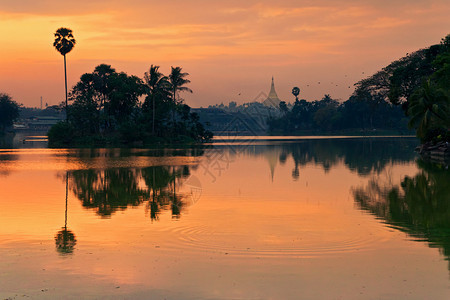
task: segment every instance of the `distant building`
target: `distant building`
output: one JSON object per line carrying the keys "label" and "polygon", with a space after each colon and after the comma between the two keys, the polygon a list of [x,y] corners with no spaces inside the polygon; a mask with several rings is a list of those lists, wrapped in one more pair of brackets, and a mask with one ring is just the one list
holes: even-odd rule
{"label": "distant building", "polygon": [[267,99],[263,101],[263,103],[265,106],[270,107],[279,108],[279,105],[281,101],[278,97],[274,86],[274,79],[272,75],[272,79],[271,88]]}
{"label": "distant building", "polygon": [[39,131],[44,130],[48,130],[54,125],[60,121],[64,121],[60,117],[46,116],[38,116],[40,117],[35,117],[28,121],[28,129]]}

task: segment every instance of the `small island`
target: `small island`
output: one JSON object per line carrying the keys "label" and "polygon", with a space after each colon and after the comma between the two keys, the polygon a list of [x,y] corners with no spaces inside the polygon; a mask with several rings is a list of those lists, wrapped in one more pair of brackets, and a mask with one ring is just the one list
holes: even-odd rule
{"label": "small island", "polygon": [[213,134],[205,129],[198,116],[188,105],[184,104],[182,99],[178,94],[183,91],[192,92],[186,85],[190,82],[181,67],[172,67],[171,75],[165,76],[159,71],[159,67],[152,65],[142,80],[136,76],[130,76],[123,72],[118,72],[109,65],[101,64],[91,73],[83,74],[68,96],[69,104],[67,108],[67,120],[54,125],[48,133],[50,147],[113,146],[123,145],[144,146],[172,143],[201,143],[211,140]]}

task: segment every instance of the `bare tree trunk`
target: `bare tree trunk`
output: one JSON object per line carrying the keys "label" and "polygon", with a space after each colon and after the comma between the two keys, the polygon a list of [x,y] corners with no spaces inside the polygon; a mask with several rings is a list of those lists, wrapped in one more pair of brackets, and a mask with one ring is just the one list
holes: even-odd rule
{"label": "bare tree trunk", "polygon": [[64,64],[65,80],[65,104],[66,118],[66,122],[68,119],[68,98],[67,83],[67,79],[66,62],[66,55],[64,55]]}
{"label": "bare tree trunk", "polygon": [[153,100],[152,98],[153,102],[152,100],[153,104],[153,113],[152,128],[152,135],[155,135],[155,99],[156,101],[155,97],[156,98],[154,94],[153,96]]}
{"label": "bare tree trunk", "polygon": [[175,133],[175,117],[176,101],[176,88],[174,88],[173,93],[173,100],[172,115],[173,129]]}

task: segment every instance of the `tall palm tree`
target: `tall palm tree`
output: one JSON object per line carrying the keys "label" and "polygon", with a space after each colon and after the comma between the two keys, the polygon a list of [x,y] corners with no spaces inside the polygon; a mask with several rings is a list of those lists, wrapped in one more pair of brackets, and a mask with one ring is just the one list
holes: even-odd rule
{"label": "tall palm tree", "polygon": [[169,80],[171,85],[172,98],[173,104],[173,118],[174,128],[175,126],[175,110],[178,99],[178,93],[179,91],[183,91],[191,93],[193,92],[190,88],[183,86],[191,82],[187,79],[184,78],[189,75],[189,73],[183,72],[181,67],[171,67],[171,72],[169,76]]}
{"label": "tall palm tree", "polygon": [[148,88],[148,94],[152,103],[152,133],[154,136],[155,130],[155,103],[158,97],[162,95],[169,87],[170,83],[168,77],[163,75],[159,70],[159,66],[151,65],[149,71],[144,73],[144,78]]}
{"label": "tall palm tree", "polygon": [[428,130],[434,127],[445,127],[448,129],[450,126],[450,99],[446,94],[429,80],[428,80],[410,97],[409,101],[408,114],[411,118],[408,125],[412,128],[417,128],[417,136],[422,139],[424,138]]}
{"label": "tall palm tree", "polygon": [[61,27],[55,32],[55,40],[53,44],[53,45],[60,54],[64,56],[64,64],[65,80],[65,84],[66,116],[66,120],[67,118],[68,97],[67,86],[67,82],[66,59],[66,54],[70,52],[73,48],[74,47],[76,42],[72,33],[72,30],[67,28]]}

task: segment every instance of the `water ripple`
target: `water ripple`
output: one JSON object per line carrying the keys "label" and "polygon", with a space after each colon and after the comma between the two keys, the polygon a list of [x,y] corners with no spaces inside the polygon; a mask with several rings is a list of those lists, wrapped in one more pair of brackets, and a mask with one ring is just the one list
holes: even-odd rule
{"label": "water ripple", "polygon": [[248,232],[225,230],[217,231],[202,225],[191,225],[164,229],[168,235],[174,237],[165,243],[168,250],[179,252],[207,252],[234,256],[249,257],[287,257],[296,257],[300,258],[315,257],[363,251],[379,248],[380,243],[386,243],[387,239],[379,233],[383,230],[375,226],[369,230],[369,234],[352,235],[342,234],[330,238],[330,234],[326,232],[313,232],[305,231],[297,236],[279,235],[273,238],[276,240],[270,240],[272,236],[265,236],[260,232],[254,235]]}

